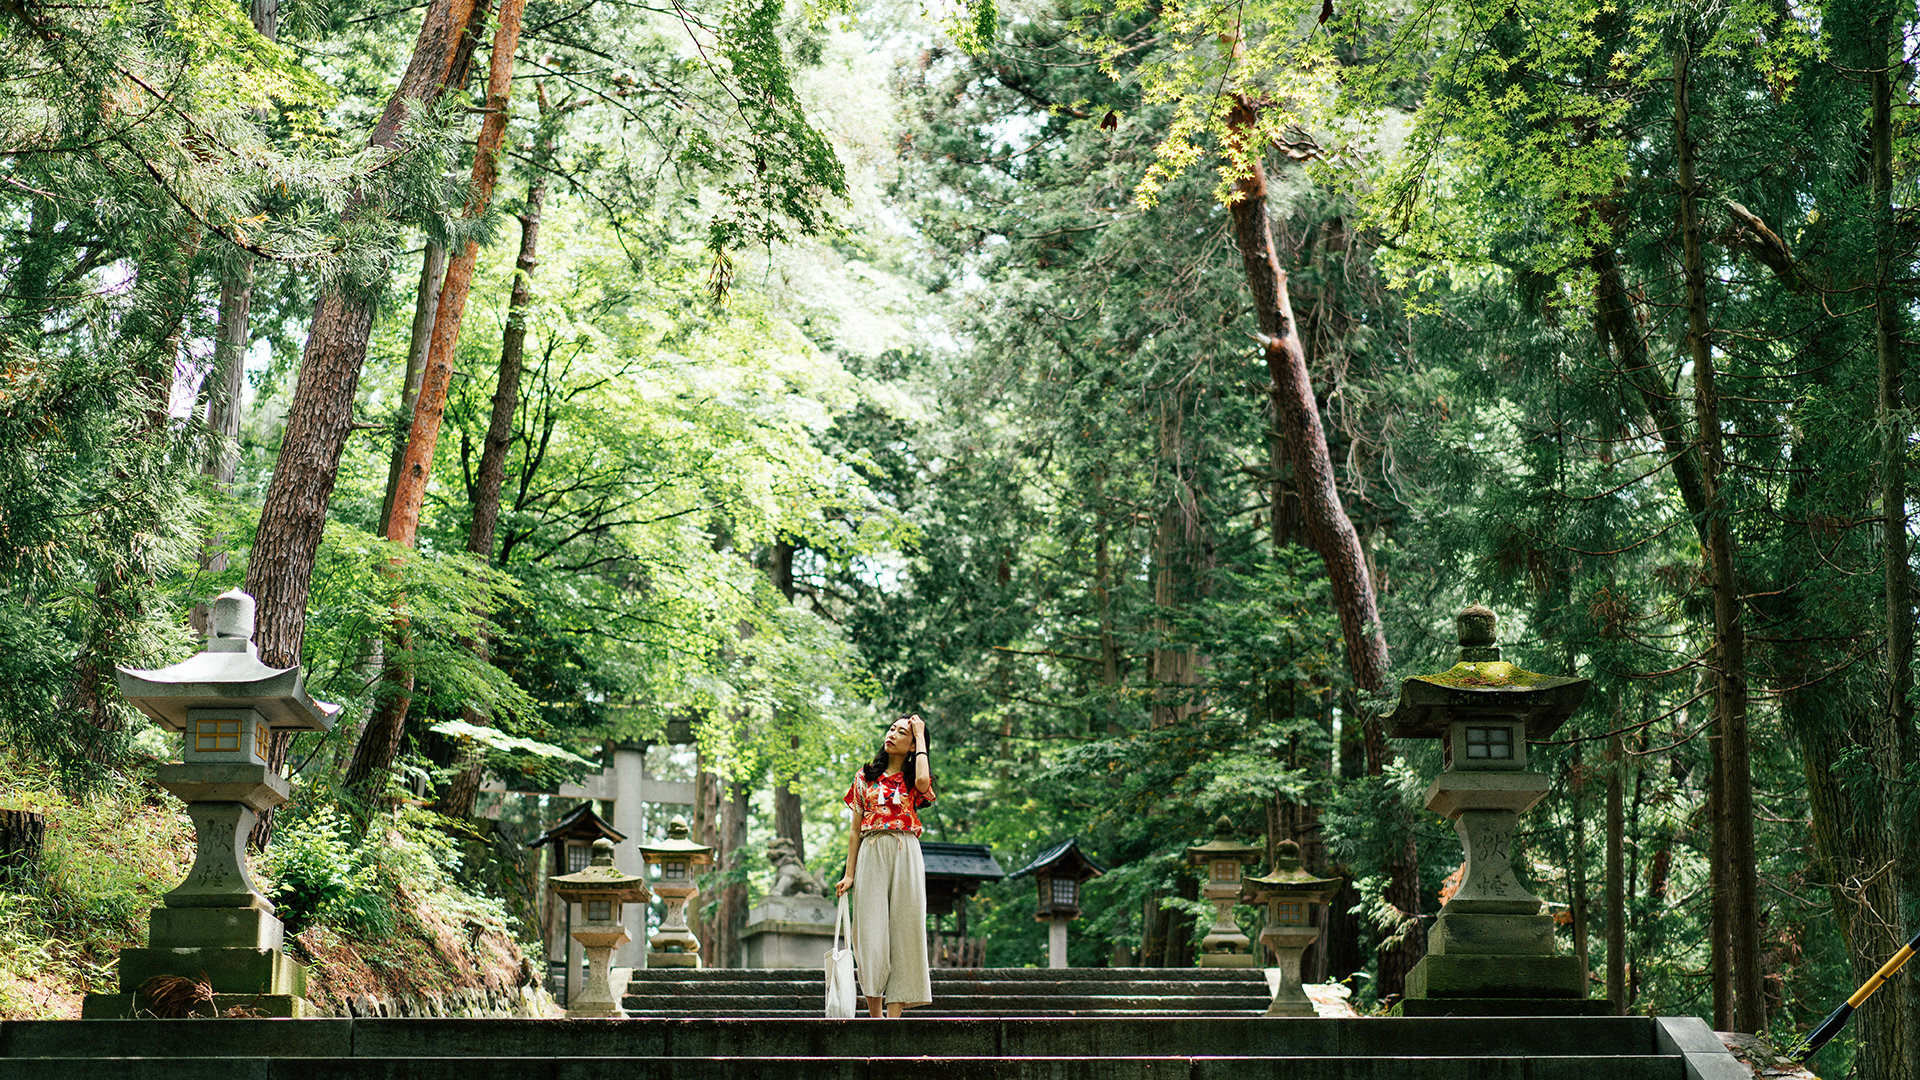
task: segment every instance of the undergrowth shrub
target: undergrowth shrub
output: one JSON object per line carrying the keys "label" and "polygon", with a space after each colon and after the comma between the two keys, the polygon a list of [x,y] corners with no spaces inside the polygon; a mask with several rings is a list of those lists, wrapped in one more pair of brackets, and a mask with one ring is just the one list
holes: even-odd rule
{"label": "undergrowth shrub", "polygon": [[357,842],[350,822],[324,802],[304,813],[283,815],[276,825],[274,840],[266,852],[255,857],[255,868],[271,881],[267,893],[290,933],[297,933],[311,924],[328,924],[345,931],[375,935],[390,933],[394,927],[392,909],[381,893],[378,861],[372,849]]}

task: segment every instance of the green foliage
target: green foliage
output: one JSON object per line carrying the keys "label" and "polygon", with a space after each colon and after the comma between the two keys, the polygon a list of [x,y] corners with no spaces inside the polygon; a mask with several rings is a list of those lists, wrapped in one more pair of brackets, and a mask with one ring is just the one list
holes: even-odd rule
{"label": "green foliage", "polygon": [[393,913],[379,889],[379,862],[371,849],[356,842],[356,831],[349,821],[324,803],[306,813],[281,819],[273,846],[258,860],[258,868],[272,883],[266,894],[274,902],[277,915],[294,935],[314,924],[326,924],[358,934],[378,936],[392,931]]}

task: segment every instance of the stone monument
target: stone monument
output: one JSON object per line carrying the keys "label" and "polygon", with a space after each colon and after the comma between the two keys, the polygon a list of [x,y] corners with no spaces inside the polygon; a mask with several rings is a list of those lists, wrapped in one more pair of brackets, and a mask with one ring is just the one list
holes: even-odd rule
{"label": "stone monument", "polygon": [[622,906],[628,903],[644,904],[652,899],[643,877],[624,874],[614,865],[614,842],[605,836],[592,842],[590,864],[578,872],[552,878],[548,885],[561,900],[582,906],[583,921],[571,930],[571,936],[583,947],[588,963],[588,979],[578,994],[570,994],[566,1012],[569,1017],[590,1017],[627,1018],[610,982],[610,967],[613,950],[632,939],[622,920]]}
{"label": "stone monument", "polygon": [[1243,879],[1243,899],[1267,906],[1267,922],[1260,935],[1260,943],[1273,952],[1279,974],[1274,996],[1266,1015],[1278,1017],[1317,1017],[1317,1012],[1302,988],[1302,959],[1305,950],[1319,938],[1319,929],[1311,917],[1311,905],[1327,903],[1344,884],[1341,878],[1320,879],[1300,867],[1299,844],[1289,839],[1276,845],[1275,865],[1269,875]]}
{"label": "stone monument", "polygon": [[129,702],[166,728],[185,733],[183,761],[159,766],[156,777],[163,788],[185,801],[196,832],[196,858],[185,882],[164,896],[164,906],[151,911],[149,947],[121,950],[119,965],[120,994],[87,996],[82,1006],[85,1018],[127,1017],[144,1007],[136,998],[143,984],[159,975],[210,983],[215,1013],[237,1006],[270,1016],[306,1016],[305,967],[285,954],[283,925],[251,878],[245,846],[259,813],[288,801],[289,783],[267,765],[272,731],[328,731],[339,707],[316,702],[305,691],[300,667],[277,669],[262,664],[253,637],[255,604],[252,596],[234,589],[214,599],[206,650],[186,661],[158,670],[118,670],[118,687]]}
{"label": "stone monument", "polygon": [[1549,777],[1526,769],[1528,743],[1551,735],[1578,708],[1590,683],[1585,679],[1539,675],[1500,660],[1493,611],[1475,604],[1458,615],[1459,661],[1446,672],[1404,680],[1398,705],[1387,718],[1392,737],[1442,739],[1444,769],[1427,790],[1426,807],[1453,821],[1466,855],[1460,888],[1444,906],[1428,936],[1427,954],[1406,977],[1406,996],[1395,1011],[1401,1015],[1601,1015],[1609,1011],[1607,1001],[1587,999],[1588,973],[1581,958],[1559,954],[1552,918],[1515,877],[1510,855],[1518,818],[1548,793]]}
{"label": "stone monument", "polygon": [[802,863],[793,842],[783,837],[776,837],[767,844],[767,857],[776,869],[776,881],[771,892],[748,912],[747,924],[740,938],[744,954],[744,966],[751,968],[819,968],[823,954],[831,948],[837,909],[836,901],[828,899],[826,887]]}

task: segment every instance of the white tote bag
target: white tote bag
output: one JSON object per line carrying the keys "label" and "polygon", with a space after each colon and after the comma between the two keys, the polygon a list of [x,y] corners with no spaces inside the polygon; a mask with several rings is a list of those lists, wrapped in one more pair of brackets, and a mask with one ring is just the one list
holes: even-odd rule
{"label": "white tote bag", "polygon": [[842,927],[849,922],[849,906],[846,895],[839,897],[833,948],[825,955],[824,965],[825,985],[825,1018],[853,1018],[855,1014],[856,988],[855,961],[851,946],[850,930],[847,936],[848,947],[841,948]]}

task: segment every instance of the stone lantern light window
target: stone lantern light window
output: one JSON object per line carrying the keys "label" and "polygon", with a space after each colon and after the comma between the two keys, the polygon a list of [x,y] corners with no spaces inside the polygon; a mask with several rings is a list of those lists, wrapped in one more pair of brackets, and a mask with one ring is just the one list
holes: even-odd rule
{"label": "stone lantern light window", "polygon": [[665,880],[678,881],[685,881],[687,877],[688,865],[687,861],[666,861],[659,864],[660,868],[660,877]]}
{"label": "stone lantern light window", "polygon": [[591,864],[591,848],[587,843],[579,842],[570,842],[567,847],[567,874],[576,874],[585,870]]}
{"label": "stone lantern light window", "polygon": [[1276,922],[1282,925],[1295,926],[1304,925],[1306,921],[1306,907],[1304,903],[1299,901],[1279,901],[1275,910]]}
{"label": "stone lantern light window", "polygon": [[1511,759],[1513,755],[1512,731],[1505,727],[1481,727],[1467,726],[1466,731],[1467,757],[1473,758]]}
{"label": "stone lantern light window", "polygon": [[1211,881],[1220,883],[1237,883],[1241,876],[1241,864],[1236,860],[1216,860],[1211,863],[1210,873]]}
{"label": "stone lantern light window", "polygon": [[588,920],[592,922],[608,922],[612,920],[612,905],[610,900],[604,899],[590,899],[586,905],[586,915]]}

